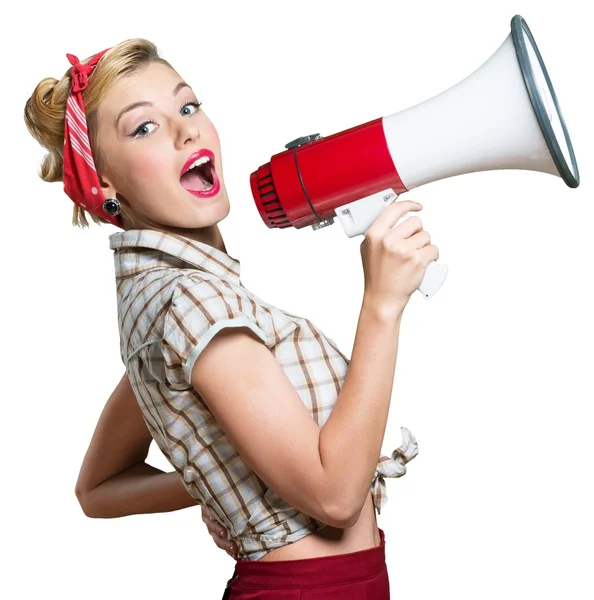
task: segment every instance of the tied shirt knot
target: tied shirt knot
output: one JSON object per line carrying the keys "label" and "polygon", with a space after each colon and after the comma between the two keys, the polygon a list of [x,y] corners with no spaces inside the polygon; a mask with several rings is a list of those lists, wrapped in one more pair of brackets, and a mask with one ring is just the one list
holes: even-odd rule
{"label": "tied shirt knot", "polygon": [[418,447],[416,439],[406,427],[401,427],[403,442],[398,448],[393,451],[391,457],[381,456],[371,486],[372,496],[379,515],[387,500],[385,477],[395,478],[400,477],[406,473],[406,464],[418,454]]}

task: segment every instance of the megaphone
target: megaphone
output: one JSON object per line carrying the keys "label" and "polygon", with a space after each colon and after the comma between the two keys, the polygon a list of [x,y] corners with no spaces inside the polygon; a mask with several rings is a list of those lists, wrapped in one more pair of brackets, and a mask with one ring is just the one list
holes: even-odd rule
{"label": "megaphone", "polygon": [[[250,175],[250,187],[261,218],[269,228],[305,227],[310,225],[316,230],[332,224],[337,217],[348,237],[364,234],[379,214],[402,193],[430,182],[466,173],[500,169],[517,169],[542,172],[561,177],[571,188],[579,186],[578,167],[569,135],[554,90],[538,48],[527,24],[519,14],[512,18],[510,34],[492,57],[468,77],[439,95],[410,108],[325,137],[318,133],[297,138],[285,145],[286,150],[277,154]],[[429,262],[419,290],[427,300],[441,287],[447,273],[447,266]]]}

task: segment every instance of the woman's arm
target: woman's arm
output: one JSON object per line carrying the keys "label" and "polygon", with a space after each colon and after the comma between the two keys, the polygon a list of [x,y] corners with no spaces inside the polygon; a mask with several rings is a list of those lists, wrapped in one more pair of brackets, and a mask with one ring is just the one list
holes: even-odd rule
{"label": "woman's arm", "polygon": [[142,513],[167,512],[197,505],[196,501],[190,496],[176,472],[165,473],[145,462],[152,439],[142,415],[127,375],[125,374],[109,398],[101,414],[82,464],[75,489],[75,493],[84,512],[89,517],[110,518]]}

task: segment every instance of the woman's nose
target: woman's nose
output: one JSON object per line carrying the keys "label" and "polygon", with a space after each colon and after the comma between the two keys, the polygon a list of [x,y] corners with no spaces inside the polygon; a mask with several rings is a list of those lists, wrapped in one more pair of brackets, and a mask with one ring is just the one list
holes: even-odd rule
{"label": "woman's nose", "polygon": [[191,123],[190,124],[189,119],[185,118],[185,123],[180,124],[179,129],[178,138],[181,144],[184,145],[189,142],[192,142],[200,138],[200,130],[198,126],[195,122]]}

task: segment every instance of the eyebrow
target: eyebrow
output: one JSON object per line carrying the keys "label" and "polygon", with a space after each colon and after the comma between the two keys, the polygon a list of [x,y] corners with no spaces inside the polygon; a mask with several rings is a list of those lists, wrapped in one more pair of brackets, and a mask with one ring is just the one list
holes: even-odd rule
{"label": "eyebrow", "polygon": [[[122,110],[119,114],[115,123],[116,129],[122,116],[126,113],[138,107],[153,106],[153,103],[146,101],[140,101],[129,105]],[[175,97],[179,92],[182,88],[186,87],[190,88],[189,84],[182,81],[177,84],[173,90],[173,96]]]}

